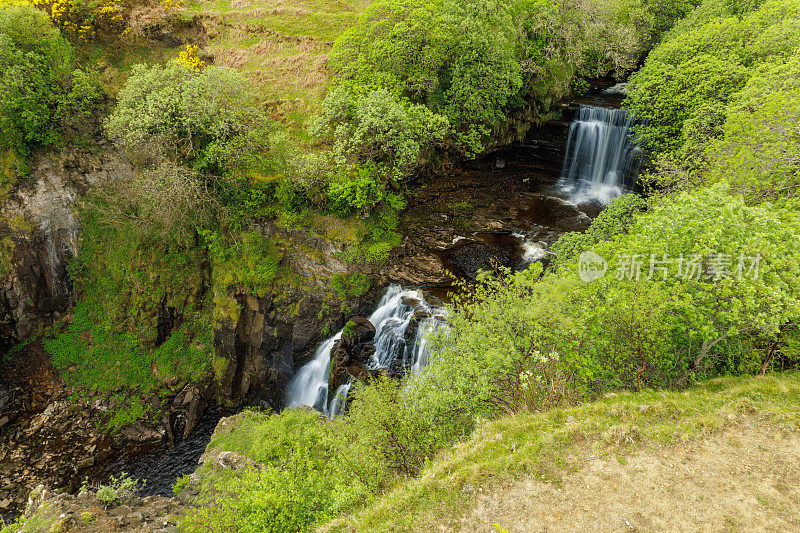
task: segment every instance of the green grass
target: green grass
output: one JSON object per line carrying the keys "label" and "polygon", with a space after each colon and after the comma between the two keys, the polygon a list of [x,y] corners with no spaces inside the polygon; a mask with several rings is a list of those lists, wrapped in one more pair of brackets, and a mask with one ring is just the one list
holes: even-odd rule
{"label": "green grass", "polygon": [[276,117],[291,127],[299,127],[316,109],[327,91],[329,79],[325,66],[327,55],[338,35],[351,26],[368,3],[362,0],[324,2],[296,0],[285,2],[278,0],[234,1],[226,0],[188,2],[183,9],[184,16],[199,15],[203,17],[207,38],[203,46],[204,52],[213,56],[215,63],[238,69],[252,81],[259,97],[270,105]]}
{"label": "green grass", "polygon": [[151,413],[151,407],[144,402],[148,395],[180,387],[187,382],[198,382],[211,374],[214,358],[212,351],[210,331],[205,337],[195,334],[190,340],[187,327],[180,328],[157,348],[148,347],[129,332],[119,332],[109,328],[107,323],[97,320],[86,303],[80,301],[75,308],[73,320],[63,333],[45,342],[45,348],[52,356],[54,367],[59,370],[68,385],[75,387],[74,400],[79,401],[89,389],[105,394],[116,407],[110,410],[106,428],[110,430],[123,427]]}
{"label": "green grass", "polygon": [[610,394],[600,400],[576,407],[535,414],[526,413],[483,423],[471,438],[439,456],[418,478],[404,482],[361,511],[328,524],[323,530],[393,531],[410,529],[437,519],[455,517],[469,503],[476,488],[524,476],[533,476],[548,482],[558,482],[564,474],[575,471],[577,467],[572,458],[589,451],[598,454],[617,453],[622,458],[640,447],[668,445],[697,439],[736,424],[744,418],[756,417],[769,424],[794,432],[798,429],[800,397],[800,376],[796,372],[758,377],[722,378],[709,381],[683,392],[656,391]]}

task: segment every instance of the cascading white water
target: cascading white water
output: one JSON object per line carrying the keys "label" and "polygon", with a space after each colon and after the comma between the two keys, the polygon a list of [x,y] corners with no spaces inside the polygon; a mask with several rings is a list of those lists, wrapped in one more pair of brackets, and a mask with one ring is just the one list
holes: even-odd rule
{"label": "cascading white water", "polygon": [[[444,310],[428,304],[420,291],[403,289],[398,285],[391,285],[368,320],[377,328],[374,340],[375,353],[369,366],[372,369],[387,368],[396,360],[400,359],[403,365],[412,372],[417,372],[428,360],[428,347],[424,332],[437,330],[444,322]],[[343,409],[352,380],[338,387],[330,403],[328,386],[331,354],[334,343],[342,336],[342,330],[320,345],[311,361],[302,367],[291,381],[287,389],[286,402],[287,407],[307,405],[333,418]],[[414,342],[410,343],[406,342],[406,331],[418,313],[425,317],[420,319]]]}
{"label": "cascading white water", "polygon": [[293,378],[287,388],[286,403],[288,407],[295,407],[301,405],[306,405],[323,412],[327,409],[328,387],[328,379],[331,351],[334,344],[342,335],[342,330],[335,335],[326,340],[318,347],[312,360],[301,368]]}
{"label": "cascading white water", "polygon": [[347,382],[338,387],[331,402],[329,409],[326,413],[331,419],[335,418],[344,409],[346,402],[353,380],[352,376]]}
{"label": "cascading white water", "polygon": [[516,231],[511,234],[512,236],[520,240],[520,246],[522,250],[522,262],[527,265],[545,259],[548,254],[548,250],[542,245],[540,241],[535,240],[535,234],[531,234]]}
{"label": "cascading white water", "polygon": [[581,106],[575,119],[570,126],[567,141],[561,176],[561,182],[566,191],[572,195],[573,201],[582,202],[593,200],[605,203],[621,195],[629,177],[637,171],[641,158],[641,149],[630,141],[630,129],[634,123],[634,117],[623,110],[588,106]]}

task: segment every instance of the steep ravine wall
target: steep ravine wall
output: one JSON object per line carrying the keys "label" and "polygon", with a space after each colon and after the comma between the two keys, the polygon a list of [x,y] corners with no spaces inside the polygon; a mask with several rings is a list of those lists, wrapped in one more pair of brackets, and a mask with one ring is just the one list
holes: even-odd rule
{"label": "steep ravine wall", "polygon": [[242,308],[238,318],[234,323],[231,319],[214,331],[215,355],[224,357],[228,362],[225,374],[219,385],[220,396],[233,403],[254,397],[266,406],[279,409],[283,402],[282,396],[286,386],[297,369],[310,358],[316,347],[325,338],[324,331],[336,331],[342,327],[350,315],[368,313],[378,292],[372,291],[363,297],[348,302],[345,307],[349,311],[330,314],[320,312],[329,304],[323,295],[297,294],[298,301],[292,305],[293,312],[287,312],[286,307],[276,303],[274,295],[268,295],[260,298],[252,295],[242,295],[237,298]]}
{"label": "steep ravine wall", "polygon": [[22,182],[11,194],[0,217],[0,231],[10,235],[14,245],[10,274],[0,281],[0,349],[25,339],[69,310],[73,302],[72,286],[66,266],[77,254],[79,223],[76,212],[76,202],[90,187],[109,180],[125,179],[132,175],[133,169],[122,156],[101,146],[93,149],[66,148],[59,151],[42,151],[34,154],[30,163],[30,177]]}

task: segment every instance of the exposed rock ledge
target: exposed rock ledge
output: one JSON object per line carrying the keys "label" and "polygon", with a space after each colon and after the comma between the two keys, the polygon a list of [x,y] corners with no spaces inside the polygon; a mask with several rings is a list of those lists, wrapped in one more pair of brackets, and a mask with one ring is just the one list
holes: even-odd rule
{"label": "exposed rock ledge", "polygon": [[[12,262],[12,272],[4,279],[0,279],[0,346],[25,339],[41,325],[46,325],[70,308],[72,301],[72,286],[67,273],[67,263],[76,256],[79,225],[75,209],[76,202],[90,187],[111,179],[120,179],[132,176],[133,170],[123,157],[101,146],[90,149],[69,148],[59,152],[39,152],[34,155],[30,164],[30,178],[21,183],[8,200],[0,218],[0,236],[10,233],[15,246]],[[10,220],[25,220],[30,227],[28,231],[11,231]]]}

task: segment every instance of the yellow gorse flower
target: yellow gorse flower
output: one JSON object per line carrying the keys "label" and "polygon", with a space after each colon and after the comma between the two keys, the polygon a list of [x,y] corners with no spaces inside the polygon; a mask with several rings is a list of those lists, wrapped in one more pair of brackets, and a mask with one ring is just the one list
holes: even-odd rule
{"label": "yellow gorse flower", "polygon": [[202,71],[205,67],[206,63],[198,57],[197,53],[200,48],[196,45],[187,44],[184,50],[180,51],[178,56],[175,61],[180,64],[187,66],[198,72]]}

